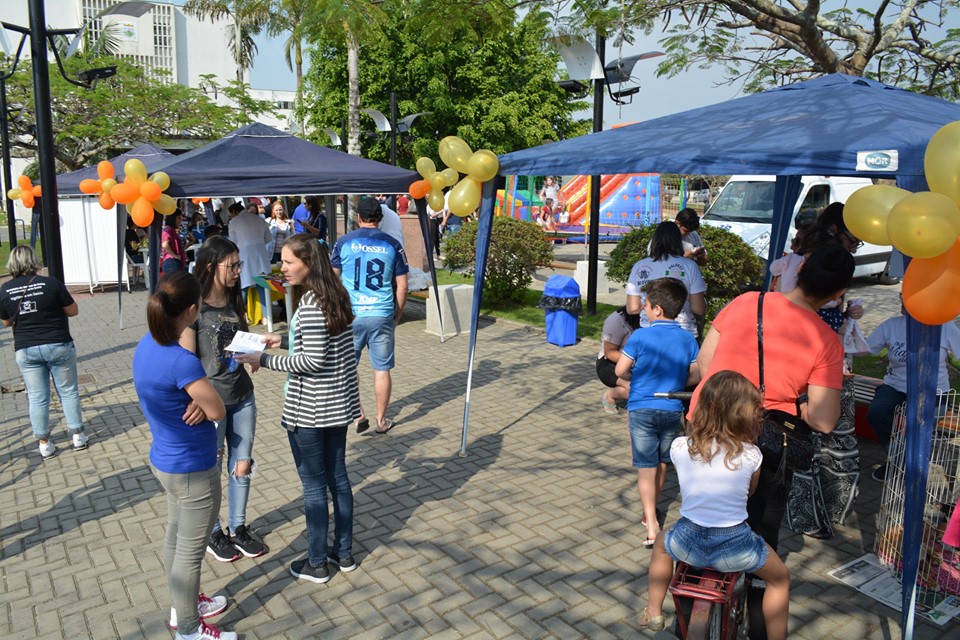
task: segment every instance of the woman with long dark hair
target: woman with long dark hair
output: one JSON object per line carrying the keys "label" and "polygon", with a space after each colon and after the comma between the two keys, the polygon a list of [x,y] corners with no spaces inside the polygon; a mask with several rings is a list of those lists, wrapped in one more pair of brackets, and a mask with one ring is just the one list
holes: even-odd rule
{"label": "woman with long dark hair", "polygon": [[681,233],[679,227],[673,221],[665,221],[660,224],[655,231],[650,245],[649,256],[640,260],[634,264],[626,286],[627,298],[626,302],[627,312],[631,314],[640,314],[640,327],[646,327],[649,323],[643,312],[643,286],[649,281],[667,277],[675,278],[683,282],[688,292],[688,298],[676,320],[684,328],[696,336],[698,332],[696,316],[703,316],[706,311],[705,295],[706,287],[699,267],[695,261],[685,257]]}
{"label": "woman with long dark hair", "polygon": [[[224,530],[219,519],[215,522],[206,551],[221,562],[232,562],[242,555],[252,558],[263,555],[266,549],[263,543],[251,534],[246,525],[246,509],[254,467],[253,450],[257,415],[253,384],[245,366],[237,363],[225,349],[232,341],[237,332],[248,330],[239,280],[241,264],[238,247],[225,237],[211,237],[198,252],[194,272],[201,285],[202,304],[197,321],[181,333],[180,344],[199,357],[207,375],[226,406],[226,417],[216,423],[218,442],[218,466],[222,467],[224,452],[226,447],[228,475],[228,528]],[[259,369],[258,365],[251,365],[251,370]]]}
{"label": "woman with long dark hair", "polygon": [[[287,238],[281,250],[282,270],[289,286],[293,286],[293,303],[296,310],[290,322],[289,336],[266,334],[264,340],[269,348],[288,347],[291,355],[249,354],[237,355],[238,361],[289,373],[281,423],[286,429],[297,470],[303,485],[309,557],[291,563],[291,572],[295,577],[317,583],[330,581],[328,561],[338,565],[341,571],[351,571],[358,567],[352,555],[353,495],[345,463],[346,430],[361,414],[352,329],[353,315],[349,296],[333,269],[328,255],[311,234],[301,233]],[[333,552],[328,552],[328,490],[333,497],[334,527]]]}
{"label": "woman with long dark hair", "polygon": [[220,505],[221,492],[217,459],[217,434],[213,420],[223,420],[225,407],[196,356],[180,346],[178,341],[184,329],[196,321],[201,303],[201,284],[192,274],[174,271],[162,279],[147,305],[148,334],[141,339],[134,353],[132,365],[134,385],[152,436],[150,459],[152,470],[167,494],[168,518],[163,553],[165,571],[172,602],[170,627],[178,629],[176,640],[236,640],[237,635],[208,626],[202,619],[221,613],[228,605],[225,597],[209,598],[200,593],[200,569],[209,534]]}

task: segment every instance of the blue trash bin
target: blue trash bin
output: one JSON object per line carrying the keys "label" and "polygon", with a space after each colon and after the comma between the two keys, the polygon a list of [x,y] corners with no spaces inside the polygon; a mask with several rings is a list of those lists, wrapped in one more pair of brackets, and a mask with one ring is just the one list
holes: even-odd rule
{"label": "blue trash bin", "polygon": [[571,277],[558,275],[554,275],[547,280],[539,306],[545,310],[546,332],[546,338],[547,342],[561,347],[573,345],[577,340],[578,318],[582,310],[579,284]]}

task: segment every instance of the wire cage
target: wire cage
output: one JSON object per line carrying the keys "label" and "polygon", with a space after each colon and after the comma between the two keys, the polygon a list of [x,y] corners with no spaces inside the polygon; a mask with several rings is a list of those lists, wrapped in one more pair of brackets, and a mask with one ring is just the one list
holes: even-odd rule
{"label": "wire cage", "polygon": [[[944,545],[941,541],[948,521],[960,495],[960,398],[955,390],[939,396],[933,435],[924,505],[920,558],[917,582],[918,586],[929,591],[960,595],[960,550]],[[905,406],[901,405],[895,412],[895,426],[891,441],[885,481],[877,524],[876,554],[882,563],[893,568],[902,578],[903,562],[902,550],[905,485]]]}

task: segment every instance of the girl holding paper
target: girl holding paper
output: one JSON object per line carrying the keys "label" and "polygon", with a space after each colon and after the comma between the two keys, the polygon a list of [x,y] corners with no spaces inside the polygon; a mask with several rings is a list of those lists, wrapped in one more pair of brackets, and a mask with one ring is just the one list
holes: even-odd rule
{"label": "girl holding paper", "polygon": [[[238,363],[226,349],[238,332],[247,330],[239,278],[242,264],[237,246],[227,238],[215,236],[207,240],[198,252],[194,271],[201,284],[202,302],[198,320],[182,332],[179,344],[198,355],[208,377],[226,406],[226,417],[216,422],[218,443],[218,467],[222,469],[222,460],[226,448],[228,472],[228,528],[224,530],[219,519],[215,522],[206,550],[219,561],[232,562],[242,555],[252,558],[263,555],[267,550],[264,544],[247,529],[245,518],[251,479],[255,468],[252,450],[256,427],[256,407],[253,383],[244,366]],[[250,371],[256,371],[260,366],[253,364]]]}

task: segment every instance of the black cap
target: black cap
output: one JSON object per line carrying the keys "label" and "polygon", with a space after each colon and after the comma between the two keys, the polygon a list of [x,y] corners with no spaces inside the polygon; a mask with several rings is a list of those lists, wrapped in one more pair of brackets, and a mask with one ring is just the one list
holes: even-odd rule
{"label": "black cap", "polygon": [[358,215],[366,222],[382,219],[382,211],[380,202],[376,198],[366,197],[359,202],[357,209]]}

